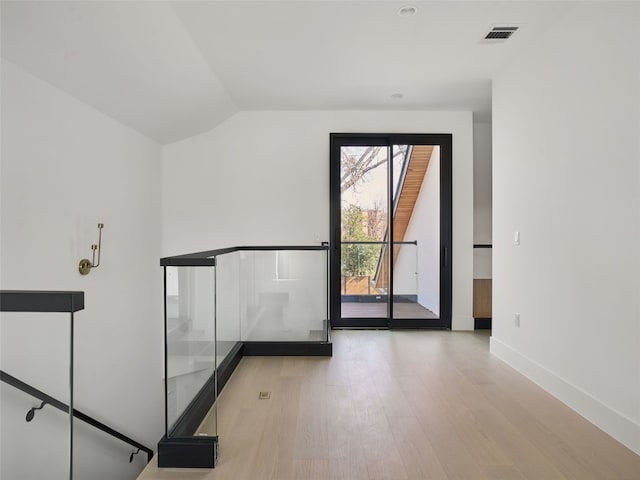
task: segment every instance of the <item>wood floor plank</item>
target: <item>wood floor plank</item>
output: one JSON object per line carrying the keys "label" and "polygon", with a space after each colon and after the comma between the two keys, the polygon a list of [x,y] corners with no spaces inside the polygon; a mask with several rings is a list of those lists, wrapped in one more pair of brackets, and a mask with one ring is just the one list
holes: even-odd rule
{"label": "wood floor plank", "polygon": [[220,436],[219,461],[219,467],[225,466],[226,468],[213,470],[222,479],[226,470],[232,471],[235,478],[244,479],[252,478],[252,472],[258,458],[258,452],[260,448],[260,441],[266,421],[265,413],[254,409],[244,409],[238,417],[236,423],[230,433],[224,436]]}
{"label": "wood floor plank", "polygon": [[[596,480],[602,477],[602,473],[597,471],[583,454],[572,445],[566,442],[526,409],[503,392],[494,386],[485,390],[487,396],[501,413],[509,420],[514,427],[523,432],[527,432],[527,438],[540,451],[544,454],[565,477],[575,480]],[[568,457],[571,461],[567,462]]]}
{"label": "wood floor plank", "polygon": [[354,457],[349,457],[329,458],[329,478],[332,480],[369,480],[367,465],[364,457],[361,453]]}
{"label": "wood floor plank", "polygon": [[519,471],[516,467],[511,466],[495,465],[490,466],[486,466],[482,467],[482,471],[485,476],[493,480],[527,480]]}
{"label": "wood floor plank", "polygon": [[435,428],[433,424],[429,425],[422,423],[423,431],[427,432],[428,437],[435,451],[439,461],[450,480],[466,480],[470,479],[479,480],[493,480],[482,472],[482,466],[475,462],[459,437],[445,422]]}
{"label": "wood floor plank", "polygon": [[282,472],[291,470],[291,452],[293,451],[297,426],[301,386],[301,377],[282,376],[274,380],[270,399],[260,401],[268,407],[265,415],[266,419],[250,474],[251,478],[260,478],[269,479],[283,474]]}
{"label": "wood floor plank", "polygon": [[378,375],[372,374],[371,379],[372,383],[376,390],[377,395],[387,415],[396,417],[413,416],[413,411],[402,390],[398,381],[398,377],[391,375]]}
{"label": "wood floor plank", "polygon": [[489,410],[493,408],[486,398],[464,377],[459,376],[457,380],[443,383],[442,379],[431,380],[421,389],[421,383],[414,381],[405,381],[405,388],[412,390],[424,404],[429,404],[431,408],[425,412],[423,407],[419,413],[424,423],[432,427],[443,428],[442,422],[446,422],[444,428],[451,429],[477,466],[490,465],[510,466],[511,462],[507,454],[473,419],[472,411],[475,407]]}
{"label": "wood floor plank", "polygon": [[527,439],[526,433],[518,430],[499,413],[494,410],[485,410],[477,412],[470,412],[474,423],[478,424],[490,439],[499,445],[501,449],[507,453],[513,465],[517,465],[517,468],[525,478],[532,480],[542,479],[555,480],[564,480],[568,479]]}
{"label": "wood floor plank", "polygon": [[626,480],[631,479],[640,479],[640,457],[614,440],[605,433],[587,422],[581,418],[574,418],[559,422],[554,427],[554,431],[560,438],[575,445],[585,456],[592,469],[601,473],[601,478]]}
{"label": "wood floor plank", "polygon": [[298,480],[325,480],[329,478],[329,461],[326,459],[298,459],[294,461],[294,478]]}
{"label": "wood floor plank", "polygon": [[373,480],[394,480],[407,479],[408,476],[399,450],[393,439],[388,419],[382,408],[370,407],[356,412],[359,423],[358,427],[361,433],[360,440],[367,466],[369,478]]}
{"label": "wood floor plank", "polygon": [[439,461],[436,453],[427,437],[423,431],[417,417],[391,417],[389,419],[394,440],[401,454],[409,478],[413,480],[423,479],[426,480],[447,480],[448,478],[442,466]]}
{"label": "wood floor plank", "polygon": [[327,459],[329,441],[327,429],[326,390],[326,385],[324,381],[324,370],[322,366],[323,359],[309,358],[306,363],[304,370],[305,374],[302,378],[302,386],[299,399],[298,414],[293,455],[295,460],[306,459]]}
{"label": "wood floor plank", "polygon": [[329,466],[330,478],[361,479],[368,479],[367,464],[360,441],[361,437],[355,411],[356,407],[353,402],[349,386],[342,386],[328,385],[326,395],[326,406],[329,413],[327,429],[329,441]]}
{"label": "wood floor plank", "polygon": [[307,357],[296,357],[287,357],[283,358],[282,363],[282,367],[280,375],[285,376],[303,376],[305,372],[305,364],[307,360]]}

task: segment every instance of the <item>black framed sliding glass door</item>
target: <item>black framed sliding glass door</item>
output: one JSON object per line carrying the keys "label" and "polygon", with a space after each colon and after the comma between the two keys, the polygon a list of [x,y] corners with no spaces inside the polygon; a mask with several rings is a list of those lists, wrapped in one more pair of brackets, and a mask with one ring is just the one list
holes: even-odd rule
{"label": "black framed sliding glass door", "polygon": [[450,328],[451,324],[451,172],[451,134],[331,134],[331,227],[332,235],[330,261],[331,323],[333,327],[392,328]]}

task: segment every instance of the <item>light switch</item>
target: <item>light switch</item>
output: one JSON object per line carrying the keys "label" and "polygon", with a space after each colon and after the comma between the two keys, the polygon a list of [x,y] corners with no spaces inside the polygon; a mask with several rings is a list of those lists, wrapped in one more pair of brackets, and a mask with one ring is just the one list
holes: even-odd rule
{"label": "light switch", "polygon": [[514,234],[514,245],[520,245],[520,233],[519,231],[515,231]]}

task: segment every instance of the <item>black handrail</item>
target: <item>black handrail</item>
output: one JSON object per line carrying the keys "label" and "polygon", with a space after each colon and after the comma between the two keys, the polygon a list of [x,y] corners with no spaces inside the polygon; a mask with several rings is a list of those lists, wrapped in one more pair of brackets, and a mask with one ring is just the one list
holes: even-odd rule
{"label": "black handrail", "polygon": [[37,291],[15,290],[0,290],[0,311],[7,312],[34,312],[49,313],[58,312],[73,313],[84,309],[84,292],[80,291]]}
{"label": "black handrail", "polygon": [[[64,412],[69,414],[69,406],[63,402],[55,398],[48,395],[32,386],[1,370],[0,371],[0,380],[26,393],[31,396]],[[130,438],[74,408],[73,411],[73,416],[98,429],[134,447],[147,453],[149,463],[153,456],[153,450]]]}
{"label": "black handrail", "polygon": [[[385,245],[388,243],[385,241],[341,241],[341,244],[352,244],[377,245]],[[417,245],[417,240],[413,240],[415,241],[399,241],[389,242],[393,245],[402,245],[406,244]]]}
{"label": "black handrail", "polygon": [[213,250],[197,252],[193,253],[168,257],[161,258],[160,263],[161,266],[216,266],[215,257],[217,256],[240,251],[325,251],[329,249],[328,245],[323,244],[321,245],[299,246],[239,246]]}

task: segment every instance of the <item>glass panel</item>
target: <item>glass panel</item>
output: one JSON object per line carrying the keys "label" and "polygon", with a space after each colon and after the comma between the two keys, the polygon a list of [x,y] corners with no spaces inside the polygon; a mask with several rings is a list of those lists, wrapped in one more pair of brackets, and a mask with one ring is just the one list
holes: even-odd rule
{"label": "glass panel", "polygon": [[240,266],[240,281],[239,286],[241,337],[243,341],[325,341],[327,337],[327,269],[326,251],[282,250],[278,251],[256,251],[239,252]]}
{"label": "glass panel", "polygon": [[[392,149],[394,153],[394,185],[393,191],[394,205],[393,214],[394,253],[393,257],[394,287],[394,318],[410,318],[430,319],[439,317],[440,279],[440,168],[439,147],[428,145],[394,145]],[[417,241],[417,245],[398,243]]]}
{"label": "glass panel", "polygon": [[388,216],[389,149],[384,146],[360,146],[356,147],[341,147],[341,289],[342,317],[359,318],[388,317],[387,299],[388,271],[385,260],[384,245],[388,236]]}
{"label": "glass panel", "polygon": [[217,436],[217,419],[217,410],[218,406],[217,401],[217,395],[214,401],[214,403],[203,420],[194,433],[194,436]]}
{"label": "glass panel", "polygon": [[383,242],[374,242],[363,244],[348,242],[342,242],[342,275],[341,280],[342,318],[384,318],[388,316],[387,294],[388,284],[386,247]]}
{"label": "glass panel", "polygon": [[435,271],[429,270],[425,262],[420,263],[420,250],[416,244],[408,243],[394,245],[394,297],[393,314],[396,319],[437,319],[439,308],[439,270]]}
{"label": "glass panel", "polygon": [[169,436],[176,421],[201,389],[214,376],[216,364],[215,321],[215,267],[166,267],[167,337],[167,427]]}
{"label": "glass panel", "polygon": [[[34,410],[31,421],[26,420],[27,414],[32,408],[41,406],[41,401],[4,382],[0,382],[0,389],[0,457],[0,478],[28,480],[48,478],[55,479],[69,479],[69,451],[70,421],[69,414],[48,405],[39,410]],[[68,405],[70,398],[69,363],[70,359],[70,313],[8,313],[2,312],[0,322],[1,353],[0,368],[6,373]]]}
{"label": "glass panel", "polygon": [[216,257],[216,291],[217,361],[218,366],[241,339],[240,328],[240,297],[239,293],[240,277],[240,252],[234,252]]}

